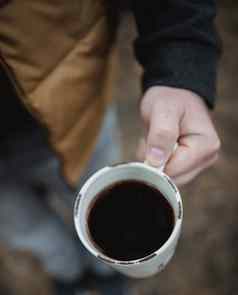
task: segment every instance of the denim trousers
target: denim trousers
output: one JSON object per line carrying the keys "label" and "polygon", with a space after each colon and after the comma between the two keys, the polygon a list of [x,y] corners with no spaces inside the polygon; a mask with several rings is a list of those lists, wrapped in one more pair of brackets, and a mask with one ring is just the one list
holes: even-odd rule
{"label": "denim trousers", "polygon": [[[73,205],[77,192],[68,187],[60,173],[58,160],[39,131],[29,134],[19,135],[1,144],[0,151],[0,194],[1,198],[0,215],[0,241],[12,249],[25,250],[31,251],[41,262],[47,272],[55,278],[66,281],[70,281],[79,278],[87,268],[106,275],[110,273],[110,269],[99,262],[84,249],[76,235],[73,224]],[[115,107],[110,107],[106,114],[96,148],[78,184],[78,189],[91,174],[104,166],[121,160],[120,132],[118,127]]]}

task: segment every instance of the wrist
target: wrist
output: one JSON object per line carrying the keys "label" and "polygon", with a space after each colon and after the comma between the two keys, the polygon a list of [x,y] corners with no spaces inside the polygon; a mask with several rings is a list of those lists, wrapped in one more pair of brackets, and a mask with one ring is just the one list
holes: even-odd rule
{"label": "wrist", "polygon": [[199,95],[194,92],[190,90],[180,88],[165,86],[152,86],[146,91],[141,101],[141,110],[142,114],[145,113],[149,116],[156,104],[161,100],[165,100],[167,104],[170,104],[172,109],[176,108],[181,117],[184,113],[186,109],[193,109],[194,105],[198,105],[202,108],[208,109],[203,99]]}

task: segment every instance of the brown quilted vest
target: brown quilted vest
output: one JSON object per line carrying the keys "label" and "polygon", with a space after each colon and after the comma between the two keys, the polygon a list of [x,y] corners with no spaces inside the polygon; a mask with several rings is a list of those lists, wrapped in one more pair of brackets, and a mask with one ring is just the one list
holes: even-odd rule
{"label": "brown quilted vest", "polygon": [[26,108],[49,130],[49,141],[61,160],[64,175],[70,184],[76,183],[84,166],[89,158],[95,144],[107,102],[111,96],[111,84],[113,63],[112,36],[108,23],[107,11],[105,5],[99,0],[9,0],[0,10],[0,61],[6,71]]}

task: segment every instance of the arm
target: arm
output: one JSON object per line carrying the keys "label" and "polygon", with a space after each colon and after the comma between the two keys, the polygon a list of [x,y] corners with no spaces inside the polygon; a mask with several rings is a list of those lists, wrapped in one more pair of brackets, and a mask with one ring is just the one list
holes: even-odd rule
{"label": "arm", "polygon": [[154,85],[164,85],[188,89],[195,92],[205,99],[209,106],[213,106],[215,95],[215,86],[217,63],[220,53],[220,47],[219,40],[214,25],[214,18],[216,14],[216,1],[212,0],[201,1],[193,0],[161,0],[139,1],[133,0],[132,7],[138,28],[139,36],[135,43],[135,52],[138,60],[144,68],[144,72],[143,85],[145,90]]}
{"label": "arm", "polygon": [[[164,0],[138,1],[134,0],[131,5],[137,24],[139,35],[135,43],[135,52],[138,60],[144,68],[143,85],[145,93],[141,103],[141,112],[143,120],[148,127],[148,135],[139,150],[140,158],[146,158],[153,165],[158,166],[170,159],[166,166],[166,172],[180,183],[184,183],[196,176],[199,172],[213,163],[216,158],[220,143],[206,107],[205,103],[210,107],[214,107],[217,64],[220,52],[219,42],[214,26],[214,19],[216,12],[215,1],[211,0],[204,1],[192,0]],[[179,146],[175,154],[171,157],[172,146],[178,140]]]}

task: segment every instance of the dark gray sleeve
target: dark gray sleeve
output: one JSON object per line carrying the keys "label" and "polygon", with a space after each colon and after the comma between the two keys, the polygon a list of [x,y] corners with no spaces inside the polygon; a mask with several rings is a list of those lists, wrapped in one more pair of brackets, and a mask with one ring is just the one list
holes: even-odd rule
{"label": "dark gray sleeve", "polygon": [[214,19],[216,15],[216,1],[212,0],[149,0],[145,1],[131,0],[131,8],[135,17],[138,30],[138,37],[135,43],[135,54],[139,63],[144,67],[143,84],[143,89],[145,90],[152,86],[159,85],[177,87],[192,90],[202,97],[211,109],[214,105],[216,94],[216,86],[217,66],[221,48],[219,39],[214,24]]}

